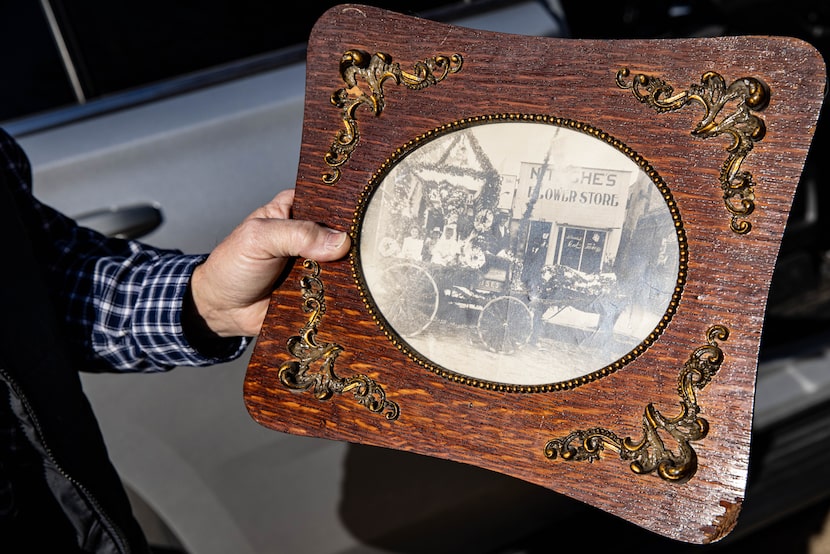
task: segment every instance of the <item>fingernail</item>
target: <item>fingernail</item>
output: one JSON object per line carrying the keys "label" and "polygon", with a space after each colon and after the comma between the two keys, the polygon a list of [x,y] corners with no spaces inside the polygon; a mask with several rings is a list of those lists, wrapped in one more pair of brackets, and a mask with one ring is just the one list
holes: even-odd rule
{"label": "fingernail", "polygon": [[346,240],[347,234],[342,231],[336,231],[332,230],[325,239],[325,243],[327,248],[333,250],[339,249],[343,245]]}

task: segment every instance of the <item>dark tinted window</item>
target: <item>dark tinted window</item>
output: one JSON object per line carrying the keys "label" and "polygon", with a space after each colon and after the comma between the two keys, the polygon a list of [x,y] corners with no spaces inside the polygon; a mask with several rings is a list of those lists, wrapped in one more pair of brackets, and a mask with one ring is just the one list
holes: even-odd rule
{"label": "dark tinted window", "polygon": [[[168,0],[129,0],[117,2],[110,0],[52,0],[56,13],[77,60],[78,68],[87,94],[94,96],[108,93],[284,48],[305,41],[314,22],[326,9],[339,3],[335,1],[318,1],[288,4],[271,0],[188,0],[172,2]],[[450,2],[434,0],[414,2],[389,1],[372,3],[393,9],[409,11],[414,4],[422,10]]]}
{"label": "dark tinted window", "polygon": [[[288,4],[272,0],[122,0],[3,0],[0,4],[0,65],[3,69],[3,87],[0,91],[0,121],[26,116],[45,110],[85,101],[268,53],[282,52],[281,61],[302,59],[304,44],[314,23],[325,10],[343,2],[331,1],[310,1]],[[413,2],[397,0],[374,0],[366,3],[405,13],[428,16],[444,12],[451,6],[467,9],[510,2],[494,0],[420,0]],[[51,10],[77,77],[78,99],[74,94],[46,16]]]}
{"label": "dark tinted window", "polygon": [[0,78],[0,121],[24,114],[73,103],[75,98],[65,72],[60,56],[38,2],[31,0],[4,0],[0,5]]}

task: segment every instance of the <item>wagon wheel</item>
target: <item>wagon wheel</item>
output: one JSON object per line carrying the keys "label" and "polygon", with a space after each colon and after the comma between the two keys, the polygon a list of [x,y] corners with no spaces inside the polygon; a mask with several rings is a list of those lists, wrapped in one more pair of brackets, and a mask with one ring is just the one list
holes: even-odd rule
{"label": "wagon wheel", "polygon": [[531,310],[519,299],[508,296],[500,296],[489,301],[483,308],[478,321],[478,330],[479,336],[489,350],[500,353],[511,354],[527,343],[532,333],[533,325],[533,316]]}
{"label": "wagon wheel", "polygon": [[434,318],[438,308],[439,300],[438,288],[433,278],[424,268],[412,263],[401,263],[390,266],[383,271],[382,284],[377,299],[378,307],[393,329],[403,337],[412,337],[424,331]]}

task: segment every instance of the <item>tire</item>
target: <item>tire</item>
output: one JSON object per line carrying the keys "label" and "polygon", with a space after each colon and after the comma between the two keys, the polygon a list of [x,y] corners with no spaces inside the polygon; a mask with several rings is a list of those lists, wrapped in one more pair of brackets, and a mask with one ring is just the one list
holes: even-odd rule
{"label": "tire", "polygon": [[488,301],[480,313],[477,326],[479,337],[488,349],[496,353],[510,354],[522,348],[530,339],[533,329],[533,314],[526,304],[517,298],[509,296],[501,296]]}
{"label": "tire", "polygon": [[380,311],[394,331],[403,337],[413,337],[424,331],[429,325],[436,315],[439,303],[439,292],[435,281],[425,269],[416,264],[408,263],[399,263],[391,266],[383,271],[383,292],[377,303]]}

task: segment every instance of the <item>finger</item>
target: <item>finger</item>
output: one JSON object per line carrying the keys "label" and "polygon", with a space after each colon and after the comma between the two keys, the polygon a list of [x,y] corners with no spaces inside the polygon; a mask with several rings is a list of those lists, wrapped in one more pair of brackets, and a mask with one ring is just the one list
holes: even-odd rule
{"label": "finger", "polygon": [[266,204],[262,206],[250,214],[249,218],[261,218],[284,219],[290,219],[292,216],[292,210],[295,192],[294,189],[287,189],[280,192],[275,196]]}

